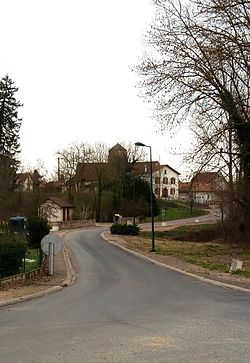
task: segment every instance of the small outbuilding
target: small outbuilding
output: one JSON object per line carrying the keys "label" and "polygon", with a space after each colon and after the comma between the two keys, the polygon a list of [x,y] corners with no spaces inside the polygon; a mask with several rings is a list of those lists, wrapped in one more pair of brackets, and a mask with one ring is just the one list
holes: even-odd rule
{"label": "small outbuilding", "polygon": [[40,214],[44,216],[48,219],[49,222],[62,222],[72,220],[74,205],[60,198],[54,197],[49,197],[41,203],[40,208]]}

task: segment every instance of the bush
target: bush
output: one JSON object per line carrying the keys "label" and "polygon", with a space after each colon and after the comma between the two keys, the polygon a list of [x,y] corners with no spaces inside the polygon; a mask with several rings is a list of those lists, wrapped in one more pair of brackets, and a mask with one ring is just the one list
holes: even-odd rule
{"label": "bush", "polygon": [[17,274],[19,273],[19,269],[22,263],[22,260],[25,256],[27,249],[27,245],[26,241],[22,241],[18,235],[12,234],[0,234],[0,276],[1,278]]}
{"label": "bush", "polygon": [[40,245],[42,240],[45,235],[49,234],[49,232],[51,228],[48,223],[47,219],[46,219],[42,217],[29,217],[26,224],[27,235],[27,239],[31,247],[36,248],[40,248]]}
{"label": "bush", "polygon": [[134,225],[118,224],[113,224],[110,228],[110,230],[111,234],[126,235],[138,235],[140,229],[138,225]]}

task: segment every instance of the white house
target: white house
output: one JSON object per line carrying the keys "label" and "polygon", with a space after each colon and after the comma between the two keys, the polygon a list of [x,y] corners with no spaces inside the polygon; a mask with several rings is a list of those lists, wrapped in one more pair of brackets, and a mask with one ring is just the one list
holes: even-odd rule
{"label": "white house", "polygon": [[68,221],[72,219],[74,205],[70,203],[66,202],[59,198],[51,197],[47,199],[40,205],[40,214],[46,217],[50,223]]}
{"label": "white house", "polygon": [[226,190],[227,184],[225,179],[220,172],[198,172],[193,177],[190,182],[180,183],[180,198],[186,200],[191,201],[191,199],[194,203],[203,204],[216,204],[220,201],[224,194]]}
{"label": "white house", "polygon": [[167,164],[163,165],[160,165],[160,166],[159,170],[154,172],[153,175],[153,179],[154,183],[153,183],[155,195],[159,198],[178,199],[178,191],[179,177],[180,173],[171,167]]}
{"label": "white house", "polygon": [[[162,165],[157,161],[152,161],[152,167],[153,187],[154,193],[157,198],[170,199],[178,199],[178,191],[179,177],[180,173],[171,167],[167,164]],[[150,183],[150,162],[139,162],[135,164],[136,174],[141,176]]]}

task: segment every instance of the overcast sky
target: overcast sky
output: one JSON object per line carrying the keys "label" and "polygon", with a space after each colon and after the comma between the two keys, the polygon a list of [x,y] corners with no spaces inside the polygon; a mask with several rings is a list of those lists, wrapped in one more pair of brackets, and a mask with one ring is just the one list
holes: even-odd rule
{"label": "overcast sky", "polygon": [[139,62],[144,50],[143,37],[155,11],[149,0],[69,0],[0,0],[1,8],[1,18],[0,25],[1,39],[0,76],[8,74],[19,88],[18,98],[24,105],[20,111],[20,115],[23,119],[21,130],[21,158],[27,164],[35,166],[37,158],[42,160],[49,171],[57,166],[56,152],[73,142],[85,142],[92,143],[101,141],[113,146],[119,141],[130,142],[140,141],[152,146],[153,159],[168,164],[181,172],[185,169],[181,164],[181,157],[172,155],[172,148],[176,146],[180,152],[184,143],[183,132],[177,129],[172,136],[168,132],[163,135],[157,133],[157,127],[152,119],[153,106],[146,103],[138,96],[138,77],[131,69]]}

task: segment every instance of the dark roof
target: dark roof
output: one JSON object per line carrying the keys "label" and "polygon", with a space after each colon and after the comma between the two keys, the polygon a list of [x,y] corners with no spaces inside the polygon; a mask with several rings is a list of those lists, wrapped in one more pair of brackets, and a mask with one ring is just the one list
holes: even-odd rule
{"label": "dark roof", "polygon": [[41,175],[36,171],[38,170],[34,170],[34,172],[31,172],[17,173],[17,178],[19,183],[23,183],[29,178],[35,183],[37,183],[37,185],[41,183]]}
{"label": "dark roof", "polygon": [[218,181],[222,179],[221,173],[217,172],[199,172],[193,177],[191,181],[191,185],[192,191],[197,192],[210,192],[214,191],[219,188],[218,187]]}
{"label": "dark roof", "polygon": [[179,189],[178,187],[179,193],[186,193],[190,192],[191,188],[191,183],[189,182],[179,182]]}
{"label": "dark roof", "polygon": [[199,172],[192,178],[192,182],[201,183],[209,183],[213,181],[218,177],[219,173],[217,172]]}
{"label": "dark roof", "polygon": [[76,178],[75,176],[76,181],[94,182],[98,180],[98,172],[101,168],[104,170],[106,169],[108,164],[106,163],[78,163],[76,171]]}
{"label": "dark roof", "polygon": [[[138,175],[146,175],[150,173],[150,162],[148,161],[144,161],[146,162],[138,162],[134,164],[134,169]],[[152,169],[153,173],[163,168],[164,167],[166,167],[170,169],[179,175],[181,174],[167,164],[162,165],[157,161],[152,161]]]}
{"label": "dark roof", "polygon": [[17,175],[18,181],[23,182],[24,182],[29,176],[32,180],[33,174],[29,172],[24,172],[26,173],[17,173]]}
{"label": "dark roof", "polygon": [[113,147],[109,149],[109,152],[117,151],[121,151],[125,153],[127,153],[127,151],[121,144],[117,143],[117,144],[113,146]]}
{"label": "dark roof", "polygon": [[180,173],[173,168],[167,164],[163,164],[165,165],[161,165],[161,167],[166,166],[167,167],[179,175],[182,175]]}
{"label": "dark roof", "polygon": [[[137,175],[146,175],[150,174],[150,162],[148,161],[144,161],[146,162],[138,162],[133,165],[134,171],[135,171]],[[160,165],[158,161],[152,161],[152,169],[153,173],[159,170],[161,166]]]}
{"label": "dark roof", "polygon": [[72,203],[67,202],[64,200],[60,198],[56,197],[50,197],[45,200],[44,200],[42,204],[47,202],[50,201],[54,203],[55,204],[56,204],[62,208],[74,208],[74,205],[70,204]]}

